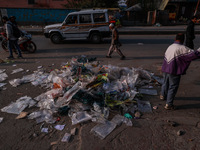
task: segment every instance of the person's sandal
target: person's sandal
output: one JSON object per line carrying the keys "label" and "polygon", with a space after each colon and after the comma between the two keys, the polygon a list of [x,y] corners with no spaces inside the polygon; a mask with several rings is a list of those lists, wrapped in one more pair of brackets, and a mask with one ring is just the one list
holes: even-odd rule
{"label": "person's sandal", "polygon": [[160,100],[164,100],[164,96],[162,95],[160,95]]}
{"label": "person's sandal", "polygon": [[167,104],[163,107],[167,110],[175,110],[175,106],[173,105],[169,105]]}

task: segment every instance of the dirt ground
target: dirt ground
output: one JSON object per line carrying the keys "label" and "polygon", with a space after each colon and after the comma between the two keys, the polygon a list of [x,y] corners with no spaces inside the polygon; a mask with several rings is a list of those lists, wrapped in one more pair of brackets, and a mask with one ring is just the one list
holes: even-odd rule
{"label": "dirt ground", "polygon": [[[30,120],[26,118],[17,120],[15,119],[17,115],[0,112],[0,117],[4,118],[0,125],[0,149],[3,150],[112,150],[110,149],[119,150],[200,150],[200,94],[199,90],[200,84],[200,71],[199,60],[192,62],[192,63],[185,76],[182,77],[180,87],[176,96],[175,103],[177,110],[169,111],[163,109],[165,102],[160,100],[158,95],[156,96],[144,96],[143,100],[147,100],[150,101],[152,107],[155,106],[159,107],[151,113],[143,113],[140,119],[132,119],[133,124],[132,128],[123,124],[119,126],[104,139],[103,140],[91,133],[91,129],[97,124],[89,121],[85,123],[74,126],[71,125],[71,119],[67,116],[61,116],[61,120],[55,124],[64,124],[66,125],[63,131],[59,131],[53,128],[54,125],[50,124],[37,124],[35,120]],[[0,91],[0,108],[7,106],[12,101],[14,101],[21,97],[26,95],[31,97],[35,97],[46,91],[45,89],[33,86],[30,84],[23,84],[16,88],[11,87],[9,83],[6,90]],[[15,78],[21,78],[24,74],[19,73],[11,75],[11,72],[13,68],[13,64],[17,64],[17,67],[21,67],[26,70],[34,71],[42,63],[44,68],[47,68],[49,71],[54,68],[60,68],[60,65],[63,60],[54,60],[54,65],[49,65],[53,63],[49,60],[37,60],[32,55],[32,58],[21,60],[16,60],[16,62],[7,64],[0,64],[0,69],[7,68],[6,73],[10,75],[6,81]],[[160,60],[152,61],[147,60],[142,62],[144,64],[142,68],[150,70],[159,76],[161,76],[160,67],[161,65]],[[70,133],[70,132],[75,126],[77,129],[76,135],[72,136],[68,144],[60,141],[66,132]],[[131,66],[133,62],[137,66],[138,61],[133,61],[131,64],[128,59],[122,62],[117,63],[122,66],[128,64]],[[121,112],[118,110],[111,110],[109,120],[116,114]],[[49,133],[41,133],[41,127],[49,127]],[[108,60],[104,58],[97,58],[105,64],[107,64]],[[114,59],[108,63],[115,65],[118,58],[112,58]],[[32,112],[35,108],[30,109],[25,109],[25,111]],[[157,85],[158,93],[161,88]]]}

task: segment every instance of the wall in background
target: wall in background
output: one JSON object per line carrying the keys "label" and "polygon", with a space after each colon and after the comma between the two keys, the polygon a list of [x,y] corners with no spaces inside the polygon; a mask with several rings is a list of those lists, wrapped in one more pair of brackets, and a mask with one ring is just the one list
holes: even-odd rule
{"label": "wall in background", "polygon": [[7,17],[14,16],[15,16],[17,21],[19,25],[43,25],[55,23],[61,23],[70,12],[76,11],[78,10],[72,9],[45,9],[25,8],[2,8],[0,13],[1,17],[5,15],[9,16]]}

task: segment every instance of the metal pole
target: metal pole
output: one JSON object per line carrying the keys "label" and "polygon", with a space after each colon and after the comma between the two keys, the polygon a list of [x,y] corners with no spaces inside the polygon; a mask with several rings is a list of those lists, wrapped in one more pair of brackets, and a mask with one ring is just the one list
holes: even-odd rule
{"label": "metal pole", "polygon": [[194,15],[195,16],[197,12],[200,1],[200,0],[198,0],[197,5],[195,10]]}

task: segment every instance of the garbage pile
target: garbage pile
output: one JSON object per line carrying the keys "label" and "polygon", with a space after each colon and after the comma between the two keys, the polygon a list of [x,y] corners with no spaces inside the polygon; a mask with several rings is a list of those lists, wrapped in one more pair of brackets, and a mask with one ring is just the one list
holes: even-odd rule
{"label": "garbage pile", "polygon": [[[84,56],[71,58],[71,61],[65,64],[59,69],[52,70],[50,73],[46,72],[44,68],[40,67],[35,71],[32,74],[26,75],[21,78],[10,80],[9,83],[14,87],[20,86],[21,84],[30,83],[34,86],[39,86],[47,89],[46,92],[34,98],[27,96],[22,97],[9,105],[1,109],[2,112],[5,112],[24,116],[24,109],[32,107],[38,107],[38,110],[30,113],[25,113],[28,119],[35,119],[37,123],[45,122],[50,124],[54,124],[57,118],[52,114],[67,115],[71,118],[72,125],[90,121],[98,123],[95,127],[91,129],[94,134],[103,139],[109,134],[118,126],[123,123],[129,126],[132,126],[132,117],[138,118],[141,116],[134,113],[145,112],[152,112],[150,101],[145,101],[139,100],[143,94],[157,95],[157,91],[151,86],[161,82],[158,77],[147,71],[140,68],[135,68],[121,67],[110,65],[102,65],[94,58],[88,58]],[[114,109],[115,107],[119,107],[123,109],[122,113],[116,115],[109,121],[109,113],[110,109]],[[66,133],[62,140],[67,141],[69,140],[70,134]],[[7,76],[3,70],[1,70],[0,74],[5,80]],[[13,70],[13,73],[25,71],[21,68]],[[48,129],[43,128],[41,132],[48,132]],[[0,87],[6,84],[0,83]]]}

